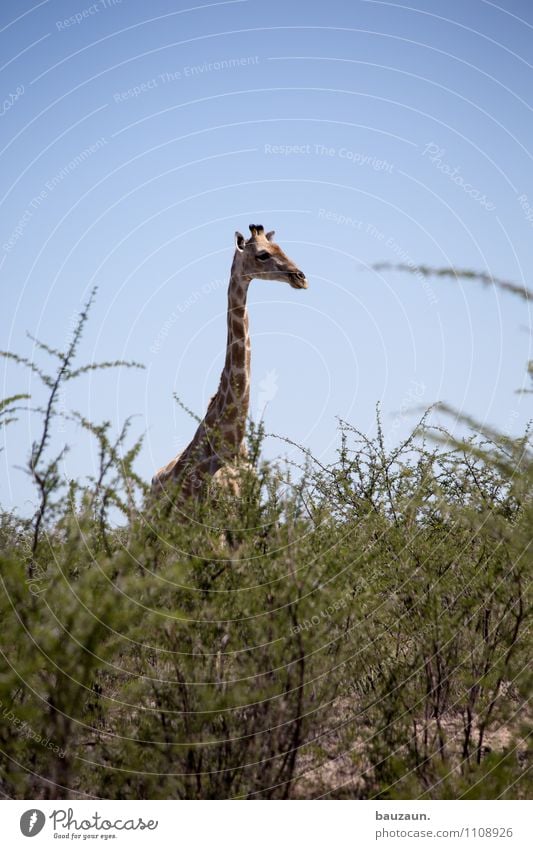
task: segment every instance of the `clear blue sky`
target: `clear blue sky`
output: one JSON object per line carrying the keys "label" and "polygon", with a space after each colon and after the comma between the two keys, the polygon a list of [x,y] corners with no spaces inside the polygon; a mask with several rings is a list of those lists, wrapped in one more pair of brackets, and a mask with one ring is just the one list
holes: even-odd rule
{"label": "clear blue sky", "polygon": [[[100,289],[81,352],[85,361],[122,357],[146,363],[146,371],[86,376],[61,401],[98,421],[110,417],[116,429],[133,413],[136,433],[147,432],[138,470],[147,478],[193,436],[194,424],[174,403],[173,391],[201,415],[216,388],[224,354],[226,291],[235,228],[245,232],[250,222],[262,223],[308,275],[309,291],[297,292],[282,284],[254,281],[249,298],[252,339],[252,413],[265,412],[266,428],[306,444],[324,459],[334,456],[337,414],[364,430],[372,430],[375,403],[380,400],[391,441],[401,436],[415,419],[405,409],[441,399],[505,431],[518,432],[531,414],[529,399],[514,392],[523,382],[530,351],[530,315],[524,302],[481,284],[432,280],[429,287],[409,274],[360,270],[379,261],[456,265],[530,284],[533,253],[532,82],[533,9],[528,1],[414,0],[413,5],[370,1],[206,3],[128,0],[3,2],[0,9],[2,60],[0,279],[2,347],[33,357],[26,330],[55,346],[66,344],[74,316],[94,284]],[[31,488],[17,466],[25,460],[37,420],[25,414],[4,436],[0,502],[30,510]],[[59,437],[73,446],[64,471],[70,475],[92,473],[96,452],[80,431],[67,424]],[[29,390],[39,402],[39,388],[20,367],[2,364],[2,395]],[[284,453],[285,447],[269,439],[266,454]]]}

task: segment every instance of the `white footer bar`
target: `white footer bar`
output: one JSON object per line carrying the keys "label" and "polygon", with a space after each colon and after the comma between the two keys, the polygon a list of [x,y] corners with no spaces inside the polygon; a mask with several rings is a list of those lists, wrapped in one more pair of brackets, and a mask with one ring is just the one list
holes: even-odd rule
{"label": "white footer bar", "polygon": [[304,849],[387,847],[408,847],[412,849],[465,846],[511,849],[525,849],[532,846],[531,827],[533,803],[512,801],[369,802],[365,801],[241,801],[82,801],[3,801],[1,844],[6,847],[31,846],[37,849],[68,844],[126,847],[191,847],[225,849],[286,849],[294,845]]}

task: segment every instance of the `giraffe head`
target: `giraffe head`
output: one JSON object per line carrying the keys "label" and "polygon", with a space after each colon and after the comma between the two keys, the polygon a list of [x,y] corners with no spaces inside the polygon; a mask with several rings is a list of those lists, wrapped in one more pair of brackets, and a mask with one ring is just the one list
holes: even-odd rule
{"label": "giraffe head", "polygon": [[305,275],[273,240],[274,231],[265,233],[262,225],[255,225],[251,224],[249,228],[252,234],[247,241],[239,231],[235,232],[235,248],[234,267],[240,274],[249,279],[256,278],[286,282],[296,289],[306,289],[308,285]]}

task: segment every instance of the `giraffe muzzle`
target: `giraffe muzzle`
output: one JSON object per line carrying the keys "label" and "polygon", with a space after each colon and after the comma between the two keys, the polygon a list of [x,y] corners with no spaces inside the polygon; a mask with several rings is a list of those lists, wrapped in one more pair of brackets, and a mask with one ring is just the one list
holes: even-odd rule
{"label": "giraffe muzzle", "polygon": [[291,286],[296,289],[308,289],[308,283],[304,272],[299,270],[292,273],[289,281]]}

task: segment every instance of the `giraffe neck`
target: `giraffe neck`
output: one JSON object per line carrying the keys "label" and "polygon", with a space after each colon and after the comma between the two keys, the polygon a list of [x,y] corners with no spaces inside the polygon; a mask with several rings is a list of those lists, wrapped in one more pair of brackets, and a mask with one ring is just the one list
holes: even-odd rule
{"label": "giraffe neck", "polygon": [[181,491],[184,497],[200,498],[202,491],[202,482],[211,477],[224,465],[233,461],[241,452],[245,433],[250,391],[250,345],[246,304],[247,293],[250,280],[238,272],[234,258],[229,285],[227,322],[228,328],[226,357],[217,393],[212,397],[206,414],[189,445],[154,477],[152,487],[164,489],[166,481],[181,480]]}
{"label": "giraffe neck", "polygon": [[244,439],[250,394],[250,368],[251,358],[248,315],[246,304],[249,280],[238,273],[233,265],[228,290],[227,332],[227,344],[225,361],[218,390],[209,411],[207,425],[218,429],[222,438],[230,452],[238,452]]}

